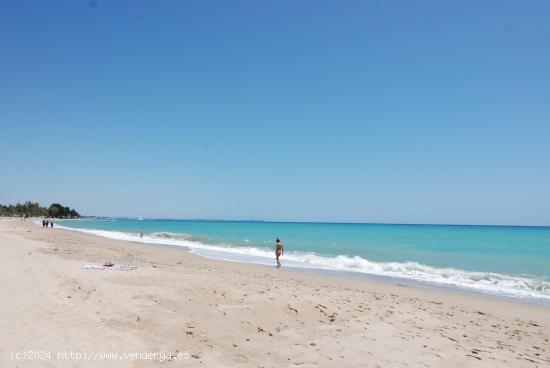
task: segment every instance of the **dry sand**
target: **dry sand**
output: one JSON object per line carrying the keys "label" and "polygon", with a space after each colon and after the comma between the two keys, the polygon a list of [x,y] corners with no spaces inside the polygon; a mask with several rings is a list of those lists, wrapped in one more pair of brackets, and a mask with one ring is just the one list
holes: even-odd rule
{"label": "dry sand", "polygon": [[[58,229],[44,229],[28,222],[0,219],[0,304],[0,367],[148,367],[152,366],[275,367],[550,367],[550,308],[477,295],[441,291],[370,281],[311,275],[289,270],[205,259],[176,248],[117,241]],[[189,360],[146,360],[126,357],[110,360],[75,361],[78,354],[129,353],[148,353],[189,353]],[[83,270],[80,266],[107,261],[138,266],[135,271]],[[43,360],[15,359],[29,352],[50,352],[51,356]],[[58,353],[73,353],[72,359],[60,360]]]}

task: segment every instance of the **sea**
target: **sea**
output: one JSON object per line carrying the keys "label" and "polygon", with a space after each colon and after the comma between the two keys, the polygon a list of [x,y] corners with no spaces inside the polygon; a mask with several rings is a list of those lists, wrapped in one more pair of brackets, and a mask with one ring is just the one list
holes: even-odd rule
{"label": "sea", "polygon": [[[64,220],[56,223],[60,227],[110,238],[160,245],[182,246],[193,253],[206,257],[231,261],[253,263],[275,266],[274,246],[277,237],[284,243],[283,267],[338,273],[345,276],[385,279],[422,286],[469,291],[542,304],[550,306],[550,227],[443,225],[379,224],[236,221],[145,219],[107,218],[109,219],[94,219]],[[144,236],[140,238],[139,231],[143,226]]]}

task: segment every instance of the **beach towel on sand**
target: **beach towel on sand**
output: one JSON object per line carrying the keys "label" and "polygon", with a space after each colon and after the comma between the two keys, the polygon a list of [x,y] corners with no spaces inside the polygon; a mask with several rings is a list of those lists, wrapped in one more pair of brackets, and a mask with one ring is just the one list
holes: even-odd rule
{"label": "beach towel on sand", "polygon": [[89,264],[81,266],[81,269],[86,269],[107,270],[118,270],[127,271],[134,270],[138,267],[136,266],[127,265],[119,264],[114,264],[111,266],[107,266],[96,264]]}

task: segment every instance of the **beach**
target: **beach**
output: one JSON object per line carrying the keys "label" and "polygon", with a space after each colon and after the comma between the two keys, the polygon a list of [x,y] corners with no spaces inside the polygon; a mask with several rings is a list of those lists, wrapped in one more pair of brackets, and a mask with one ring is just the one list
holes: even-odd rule
{"label": "beach", "polygon": [[[288,269],[282,268],[209,259],[192,254],[180,248],[108,239],[61,229],[45,229],[27,221],[0,219],[1,284],[0,347],[0,367],[95,367],[107,364],[118,367],[180,366],[241,367],[442,367],[550,367],[550,309],[544,306],[462,292],[436,290],[391,283],[306,273]],[[82,269],[84,265],[100,265],[106,262],[136,266],[134,270],[112,270]]]}

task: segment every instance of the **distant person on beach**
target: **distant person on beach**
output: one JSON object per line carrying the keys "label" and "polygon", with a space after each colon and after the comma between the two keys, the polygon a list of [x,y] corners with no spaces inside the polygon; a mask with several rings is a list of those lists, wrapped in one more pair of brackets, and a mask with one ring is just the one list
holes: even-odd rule
{"label": "distant person on beach", "polygon": [[43,219],[42,224],[43,228],[44,227],[46,226],[46,222],[45,219]]}
{"label": "distant person on beach", "polygon": [[284,254],[283,253],[284,248],[282,242],[277,237],[276,242],[276,248],[275,252],[277,265],[276,267],[278,268],[281,267],[281,262],[280,264],[279,257]]}
{"label": "distant person on beach", "polygon": [[144,232],[143,226],[140,230],[140,238],[143,238]]}
{"label": "distant person on beach", "polygon": [[50,222],[50,227],[53,228],[54,227],[54,223],[52,219]]}
{"label": "distant person on beach", "polygon": [[45,222],[45,227],[48,228],[49,222],[47,219]]}

